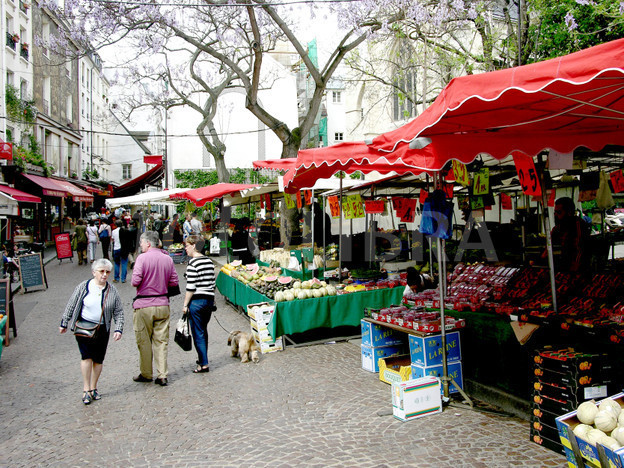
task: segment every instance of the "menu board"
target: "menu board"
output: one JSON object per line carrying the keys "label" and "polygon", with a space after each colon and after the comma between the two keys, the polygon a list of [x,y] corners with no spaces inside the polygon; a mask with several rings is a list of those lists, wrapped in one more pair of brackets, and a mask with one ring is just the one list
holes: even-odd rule
{"label": "menu board", "polygon": [[22,293],[27,289],[40,287],[47,288],[47,283],[44,272],[42,258],[40,253],[30,254],[19,256],[19,265]]}
{"label": "menu board", "polygon": [[59,260],[73,257],[73,251],[71,246],[70,235],[69,233],[61,233],[55,235],[55,244],[57,256]]}

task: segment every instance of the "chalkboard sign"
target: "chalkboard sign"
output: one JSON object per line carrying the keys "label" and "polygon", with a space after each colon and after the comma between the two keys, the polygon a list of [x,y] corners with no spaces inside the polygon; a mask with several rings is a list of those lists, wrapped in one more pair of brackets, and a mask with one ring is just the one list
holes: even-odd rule
{"label": "chalkboard sign", "polygon": [[15,319],[11,313],[12,309],[10,306],[10,279],[0,279],[0,314],[4,314],[7,319],[5,323],[5,334],[4,345],[7,346],[9,345],[9,330],[12,326],[14,329],[14,335],[15,333]]}
{"label": "chalkboard sign", "polygon": [[61,233],[55,235],[55,244],[57,255],[57,259],[61,260],[67,258],[73,258],[73,251],[71,246],[70,237],[70,233]]}
{"label": "chalkboard sign", "polygon": [[22,293],[27,289],[39,287],[47,288],[47,283],[44,272],[42,258],[40,253],[30,254],[19,256],[19,265]]}

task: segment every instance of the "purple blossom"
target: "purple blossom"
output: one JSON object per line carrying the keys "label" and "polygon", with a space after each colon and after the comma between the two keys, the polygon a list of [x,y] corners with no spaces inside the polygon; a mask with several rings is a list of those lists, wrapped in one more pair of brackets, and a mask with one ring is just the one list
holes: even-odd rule
{"label": "purple blossom", "polygon": [[578,25],[577,24],[571,12],[569,11],[564,18],[568,31],[572,31],[576,30]]}

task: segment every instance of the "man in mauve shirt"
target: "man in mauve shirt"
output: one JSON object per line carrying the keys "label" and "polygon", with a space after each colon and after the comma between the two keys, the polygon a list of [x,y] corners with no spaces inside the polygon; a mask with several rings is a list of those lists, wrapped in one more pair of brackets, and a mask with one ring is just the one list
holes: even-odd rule
{"label": "man in mauve shirt", "polygon": [[153,377],[152,360],[156,363],[157,376],[155,383],[166,387],[168,373],[167,362],[170,316],[169,298],[167,297],[168,287],[178,285],[179,281],[173,261],[169,255],[165,255],[159,247],[159,237],[157,232],[147,231],[140,236],[140,247],[142,254],[137,257],[132,274],[132,285],[137,288],[137,297],[134,302],[134,314],[133,323],[140,360],[140,374],[132,379],[137,382],[151,382]]}

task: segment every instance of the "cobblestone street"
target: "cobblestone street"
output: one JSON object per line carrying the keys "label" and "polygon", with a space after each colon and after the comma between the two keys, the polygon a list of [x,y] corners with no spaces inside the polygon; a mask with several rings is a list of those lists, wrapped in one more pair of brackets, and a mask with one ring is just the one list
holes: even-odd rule
{"label": "cobblestone street", "polygon": [[[248,330],[248,321],[217,294],[217,310],[209,324],[210,373],[194,374],[196,352],[183,352],[173,341],[173,331],[182,309],[182,295],[173,299],[169,354],[169,386],[133,382],[132,377],[138,374],[138,357],[132,325],[131,299],[136,292],[129,282],[116,285],[123,296],[127,325],[121,342],[110,341],[99,388],[103,399],[85,407],[81,401],[82,387],[79,352],[72,334],[60,335],[57,327],[69,296],[80,281],[91,277],[90,267],[52,260],[45,268],[49,284],[48,290],[15,295],[19,334],[3,352],[0,362],[0,466],[203,466],[226,467],[250,466],[431,467],[565,467],[565,458],[529,441],[529,423],[516,418],[452,407],[439,414],[404,423],[392,417],[390,386],[361,368],[359,342],[343,342],[295,348],[262,356],[259,364],[242,364],[230,355],[226,343],[229,330]],[[182,287],[185,265],[177,265]]]}

